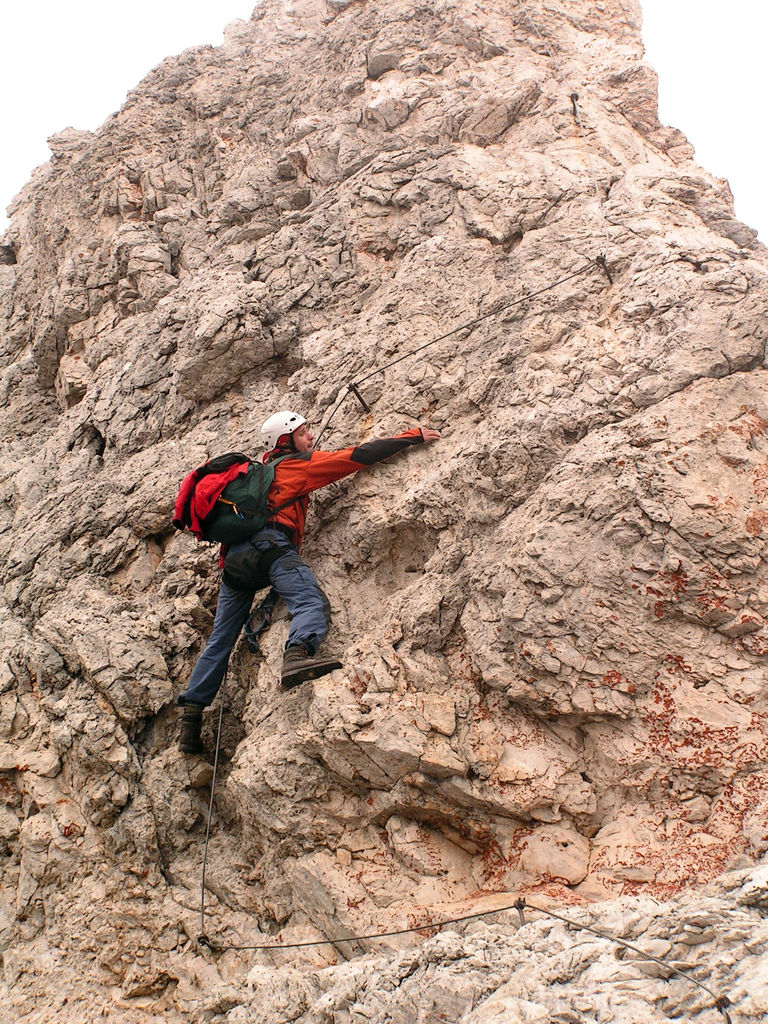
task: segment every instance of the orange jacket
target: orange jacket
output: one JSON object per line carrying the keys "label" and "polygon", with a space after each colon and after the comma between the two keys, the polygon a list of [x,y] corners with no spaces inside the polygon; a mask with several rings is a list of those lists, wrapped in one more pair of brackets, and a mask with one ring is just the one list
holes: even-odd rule
{"label": "orange jacket", "polygon": [[[274,509],[287,502],[293,502],[276,512],[271,520],[289,528],[294,542],[300,547],[303,540],[310,493],[346,476],[363,469],[412,445],[424,443],[420,428],[415,428],[395,437],[376,440],[334,452],[314,451],[285,458],[275,468],[275,478],[269,492],[269,506]],[[273,454],[282,455],[287,454],[284,449],[279,449]]]}

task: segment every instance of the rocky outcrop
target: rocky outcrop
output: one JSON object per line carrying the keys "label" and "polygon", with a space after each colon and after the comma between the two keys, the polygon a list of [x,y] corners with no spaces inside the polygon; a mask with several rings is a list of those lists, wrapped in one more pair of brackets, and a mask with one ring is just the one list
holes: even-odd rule
{"label": "rocky outcrop", "polygon": [[[370,992],[395,988],[399,954],[309,977],[336,955],[355,955],[371,944],[307,954],[297,975],[270,953],[274,974],[233,950],[219,958],[198,946],[201,867],[211,768],[175,750],[175,701],[211,627],[217,555],[169,526],[177,484],[188,470],[219,451],[256,449],[259,423],[277,407],[294,407],[319,424],[337,407],[323,446],[342,446],[429,421],[442,441],[317,493],[306,553],[330,598],[335,622],[328,645],[346,668],[286,695],[275,684],[287,625],[279,615],[256,654],[238,648],[225,689],[220,768],[206,875],[206,931],[224,945],[288,942],[396,930],[470,912],[491,894],[537,893],[558,904],[603,906],[638,937],[631,901],[670,899],[669,916],[703,914],[708,897],[687,892],[711,881],[720,913],[739,886],[718,879],[729,867],[756,872],[768,849],[768,701],[767,252],[734,216],[728,185],[701,170],[683,136],[657,122],[654,73],[642,62],[638,5],[628,1],[568,5],[267,0],[218,47],[192,50],[159,65],[95,134],[68,129],[50,139],[52,157],[16,199],[0,253],[0,511],[2,662],[0,669],[0,932],[9,1005],[22,1017],[46,996],[47,1021],[87,1020],[113,999],[115,1020],[339,1020],[356,999],[370,1019],[399,1019],[395,996],[373,1011],[360,971],[375,971]],[[495,966],[480,1010],[444,1001],[436,1012],[480,1024],[530,1003],[549,1013],[541,988],[558,964],[513,981],[508,960],[550,933],[539,923],[512,936],[486,927],[404,954],[416,978],[487,949]],[[729,957],[744,955],[744,988],[758,1016],[766,1004],[739,928],[756,925],[750,958],[766,961],[758,901],[728,936]],[[568,976],[575,1014],[603,967],[584,981],[581,961]],[[343,388],[361,379],[366,411]],[[212,713],[203,733],[212,751],[218,716]],[[653,941],[677,943],[672,925]]]}
{"label": "rocky outcrop", "polygon": [[[525,926],[515,928],[506,914],[436,935],[417,948],[386,956],[367,955],[337,967],[310,971],[257,965],[250,971],[248,998],[223,1017],[230,1024],[266,1024],[278,1020],[295,1020],[307,1024],[347,1018],[369,1020],[376,1024],[407,1024],[414,1020],[459,1020],[467,1024],[496,1024],[501,1021],[572,1021],[607,1017],[621,1023],[678,1019],[724,1019],[714,1006],[719,1000],[735,1020],[758,1019],[762,1014],[760,958],[749,954],[742,959],[738,952],[748,934],[764,945],[768,937],[764,916],[766,867],[750,873],[743,871],[726,875],[692,900],[678,897],[660,915],[658,902],[647,897],[615,900],[586,910],[559,910],[555,919],[526,911]],[[665,962],[684,967],[687,977],[677,976],[663,966]],[[616,934],[633,949],[604,937]]]}

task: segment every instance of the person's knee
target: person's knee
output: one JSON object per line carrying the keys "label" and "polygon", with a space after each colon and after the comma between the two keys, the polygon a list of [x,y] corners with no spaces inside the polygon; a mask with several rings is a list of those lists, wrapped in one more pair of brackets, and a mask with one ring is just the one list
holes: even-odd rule
{"label": "person's knee", "polygon": [[322,591],[312,571],[306,563],[296,553],[291,553],[272,564],[270,571],[271,581],[277,590],[288,599],[301,600],[308,595],[313,600],[319,600]]}
{"label": "person's knee", "polygon": [[309,571],[306,564],[295,551],[289,550],[273,561],[270,567],[270,576],[279,577],[287,573],[304,568]]}

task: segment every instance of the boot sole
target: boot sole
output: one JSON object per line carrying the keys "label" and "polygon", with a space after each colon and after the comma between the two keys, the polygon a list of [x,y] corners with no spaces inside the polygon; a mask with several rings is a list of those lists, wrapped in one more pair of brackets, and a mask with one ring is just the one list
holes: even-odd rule
{"label": "boot sole", "polygon": [[281,685],[284,690],[289,690],[299,685],[305,681],[317,679],[325,675],[342,668],[344,666],[339,662],[331,662],[320,665],[307,667],[288,674],[281,677]]}

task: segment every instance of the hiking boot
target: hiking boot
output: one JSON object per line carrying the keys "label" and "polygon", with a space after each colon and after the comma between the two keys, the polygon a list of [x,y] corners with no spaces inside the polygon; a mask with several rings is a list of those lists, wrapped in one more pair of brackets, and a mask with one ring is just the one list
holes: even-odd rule
{"label": "hiking boot", "polygon": [[284,654],[281,677],[281,684],[284,689],[288,690],[307,680],[316,679],[342,667],[339,661],[312,655],[304,647],[297,646],[287,648]]}
{"label": "hiking boot", "polygon": [[197,755],[202,754],[204,749],[201,738],[202,712],[202,706],[193,704],[186,704],[181,722],[181,729],[179,743],[179,750],[184,753]]}

